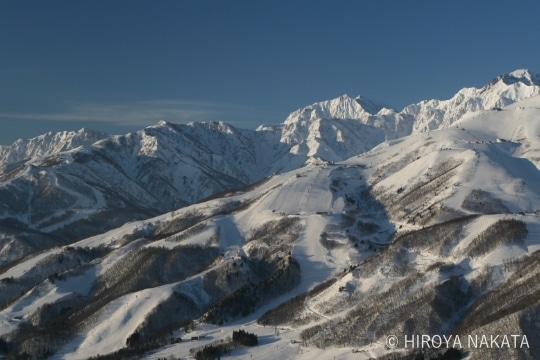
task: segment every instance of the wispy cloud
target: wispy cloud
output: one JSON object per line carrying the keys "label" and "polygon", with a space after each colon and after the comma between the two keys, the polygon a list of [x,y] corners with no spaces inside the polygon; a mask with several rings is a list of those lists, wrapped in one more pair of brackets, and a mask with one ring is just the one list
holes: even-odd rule
{"label": "wispy cloud", "polygon": [[111,125],[124,126],[143,126],[156,123],[159,119],[179,123],[184,123],[194,121],[207,121],[220,120],[235,113],[254,111],[250,106],[202,101],[180,100],[151,100],[111,104],[99,103],[84,103],[73,104],[60,111],[48,112],[0,113],[0,118],[10,119],[75,122],[87,121],[98,122],[105,122]]}

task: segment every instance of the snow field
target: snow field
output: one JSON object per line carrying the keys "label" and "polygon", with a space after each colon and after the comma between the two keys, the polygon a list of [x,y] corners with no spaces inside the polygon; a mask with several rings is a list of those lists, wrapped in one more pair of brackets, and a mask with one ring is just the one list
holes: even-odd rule
{"label": "snow field", "polygon": [[147,314],[172,294],[172,285],[167,285],[162,287],[147,289],[134,293],[128,294],[114,300],[105,306],[95,320],[83,333],[77,334],[75,338],[65,345],[63,349],[53,358],[70,360],[85,359],[96,354],[96,349],[99,349],[98,353],[106,354],[120,349],[124,347],[129,336],[134,333]]}

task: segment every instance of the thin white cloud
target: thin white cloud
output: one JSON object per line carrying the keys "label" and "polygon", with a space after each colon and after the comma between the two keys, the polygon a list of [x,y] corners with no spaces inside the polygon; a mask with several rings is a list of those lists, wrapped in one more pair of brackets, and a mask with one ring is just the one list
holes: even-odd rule
{"label": "thin white cloud", "polygon": [[92,103],[76,104],[66,107],[65,111],[49,112],[5,113],[0,113],[0,118],[9,119],[73,122],[87,121],[105,122],[111,125],[124,126],[143,126],[153,124],[160,120],[164,120],[179,123],[184,123],[194,121],[209,121],[220,120],[224,115],[244,111],[254,111],[249,106],[200,101],[180,100],[166,100],[141,101],[117,104]]}

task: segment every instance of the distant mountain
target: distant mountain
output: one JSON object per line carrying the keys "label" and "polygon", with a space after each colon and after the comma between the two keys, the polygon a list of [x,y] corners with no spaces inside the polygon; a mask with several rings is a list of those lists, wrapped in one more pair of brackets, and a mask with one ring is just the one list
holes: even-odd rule
{"label": "distant mountain", "polygon": [[40,157],[56,154],[60,152],[69,150],[86,145],[90,145],[100,140],[107,138],[108,134],[88,129],[82,129],[76,132],[72,131],[67,131],[56,133],[49,132],[45,134],[32,139],[26,140],[19,139],[10,146],[0,146],[0,166],[20,162],[36,157]]}
{"label": "distant mountain", "polygon": [[[480,111],[500,108],[521,100],[540,94],[540,75],[534,74],[527,70],[517,70],[508,74],[499,76],[482,88],[464,88],[449,100],[428,100],[407,106],[401,111],[386,108],[361,96],[354,98],[344,95],[335,99],[312,104],[290,114],[282,127],[282,142],[293,144],[304,144],[307,154],[318,154],[324,158],[325,152],[319,149],[327,136],[332,137],[334,141],[322,149],[332,149],[341,142],[346,142],[349,147],[351,142],[340,140],[344,133],[356,136],[356,149],[351,149],[342,159],[354,152],[362,152],[385,140],[396,139],[414,133],[424,132],[448,127],[468,114]],[[338,150],[337,157],[342,154]],[[343,120],[355,120],[354,122]],[[350,123],[354,124],[352,129]]]}
{"label": "distant mountain", "polygon": [[492,81],[487,85],[479,89],[475,88],[465,88],[460,91],[450,99],[441,101],[439,100],[429,100],[405,107],[401,113],[411,115],[416,119],[413,128],[413,133],[423,132],[448,127],[468,113],[504,107],[518,101],[540,94],[540,75],[534,74],[527,70],[517,70],[508,74],[499,76]]}
{"label": "distant mountain", "polygon": [[[1,149],[6,152],[5,160],[15,159],[19,162],[7,163],[2,166],[0,194],[3,200],[0,206],[0,213],[5,220],[34,230],[57,234],[68,242],[75,238],[80,238],[118,226],[127,221],[144,218],[185,206],[219,192],[247,185],[274,171],[272,167],[275,163],[274,153],[280,154],[278,144],[269,133],[240,130],[222,123],[195,123],[187,125],[177,125],[161,122],[156,125],[124,136],[98,137],[98,141],[81,146],[76,141],[83,131],[67,136],[50,136],[49,147],[44,144],[46,139],[41,138],[14,144],[11,148]],[[22,160],[27,154],[40,154]]]}

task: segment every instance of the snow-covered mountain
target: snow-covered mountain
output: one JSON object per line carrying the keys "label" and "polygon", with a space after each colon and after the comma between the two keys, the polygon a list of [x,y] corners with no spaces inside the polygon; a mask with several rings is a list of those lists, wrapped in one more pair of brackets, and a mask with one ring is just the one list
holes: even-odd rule
{"label": "snow-covered mountain", "polygon": [[[401,112],[383,108],[365,99],[344,97],[311,105],[292,113],[282,125],[243,130],[221,123],[172,124],[163,122],[126,136],[98,136],[95,142],[51,140],[51,147],[16,144],[3,152],[0,195],[3,219],[0,226],[0,353],[81,360],[99,354],[153,358],[202,356],[205,347],[225,345],[238,327],[259,335],[258,348],[234,350],[230,356],[239,360],[250,353],[256,358],[383,358],[397,354],[415,356],[414,349],[385,349],[386,336],[423,335],[526,334],[529,347],[493,349],[462,349],[475,359],[528,359],[537,357],[539,300],[540,198],[540,100],[537,76],[523,70],[499,77],[482,89],[461,90],[462,101],[421,102],[416,113],[408,106]],[[430,349],[427,354],[433,357],[447,349]],[[442,117],[429,118],[428,108]]]}
{"label": "snow-covered mountain", "polygon": [[45,134],[32,139],[25,140],[21,139],[8,146],[0,146],[0,166],[20,162],[35,157],[55,155],[60,152],[67,151],[85,145],[90,145],[109,136],[104,133],[88,129],[82,129],[76,132],[72,131],[67,131],[56,133],[49,132]]}
{"label": "snow-covered mountain", "polygon": [[414,116],[415,122],[413,129],[415,133],[451,126],[456,121],[460,119],[466,114],[483,110],[502,108],[515,102],[521,100],[540,94],[540,75],[531,73],[530,71],[521,69],[504,75],[500,75],[487,85],[481,88],[465,88],[460,91],[450,99],[441,101],[439,100],[430,100],[407,106],[403,109],[402,113]]}
{"label": "snow-covered mountain", "polygon": [[[391,140],[415,133],[424,132],[448,127],[468,114],[484,110],[497,109],[540,94],[540,75],[534,74],[527,70],[517,70],[507,74],[499,76],[482,88],[464,88],[449,100],[428,100],[407,106],[401,111],[386,108],[360,96],[355,98],[343,95],[338,98],[309,105],[290,114],[283,124],[281,141],[290,144],[294,144],[312,156],[318,156],[335,161],[339,158],[343,159],[371,148],[384,140]],[[334,150],[339,147],[341,151],[330,153],[328,149]],[[340,143],[348,144],[346,149],[340,148]],[[356,148],[350,148],[352,143],[356,143]],[[349,139],[342,139],[349,134]]]}

